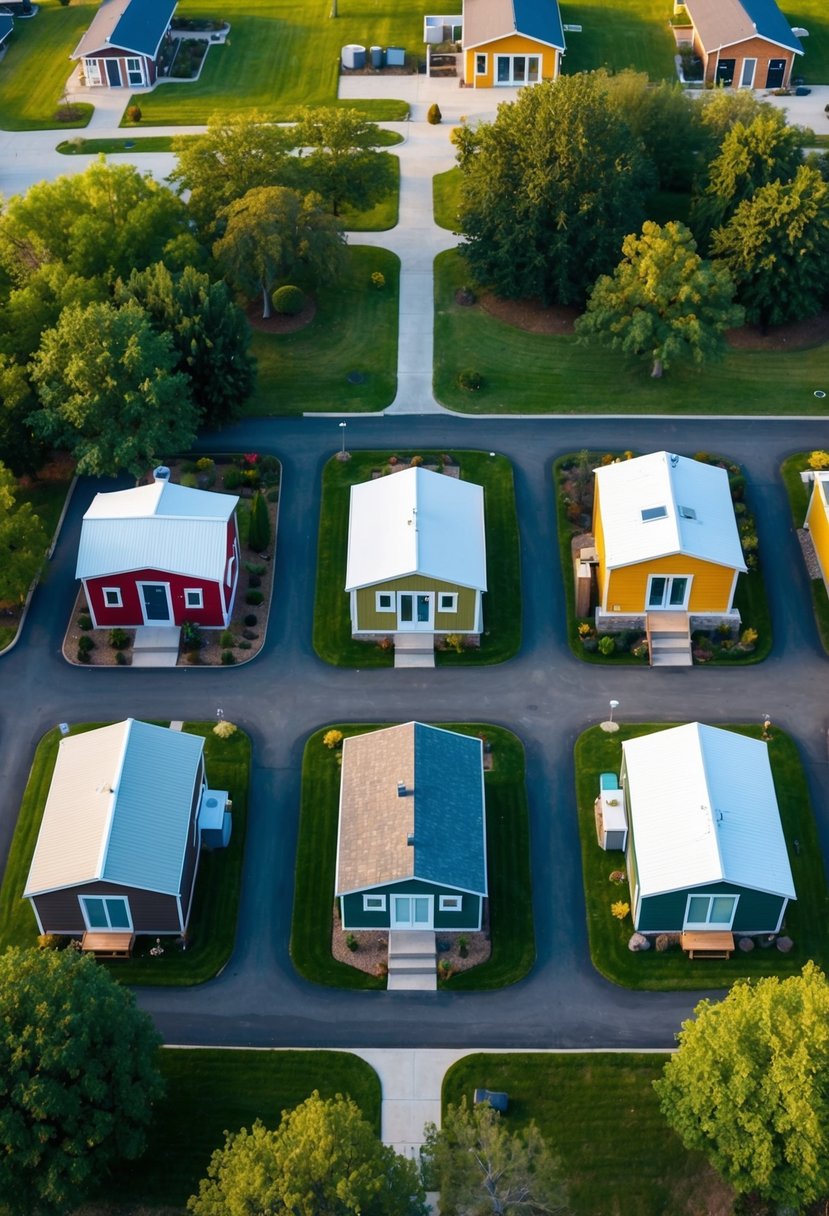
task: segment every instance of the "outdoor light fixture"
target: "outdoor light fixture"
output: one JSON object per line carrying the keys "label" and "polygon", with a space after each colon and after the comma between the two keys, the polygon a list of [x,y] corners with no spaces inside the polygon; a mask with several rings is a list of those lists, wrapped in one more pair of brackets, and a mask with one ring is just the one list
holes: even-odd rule
{"label": "outdoor light fixture", "polygon": [[614,698],[609,701],[609,718],[605,721],[601,723],[601,729],[609,733],[618,731],[619,727],[613,718],[614,712],[619,706],[620,702]]}

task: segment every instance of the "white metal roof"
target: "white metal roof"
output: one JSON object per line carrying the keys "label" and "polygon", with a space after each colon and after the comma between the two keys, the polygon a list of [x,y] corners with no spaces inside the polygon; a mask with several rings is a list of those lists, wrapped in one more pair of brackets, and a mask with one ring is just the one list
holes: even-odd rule
{"label": "white metal roof", "polygon": [[[595,469],[605,544],[605,560],[608,568],[616,568],[675,554],[683,554],[740,570],[745,568],[726,470],[702,462],[662,451]],[[643,511],[653,513],[653,517],[643,519]]]}
{"label": "white metal roof", "polygon": [[204,745],[201,737],[129,719],[120,723],[62,738],[23,897],[100,880],[171,894],[178,894],[187,843],[192,797]]}
{"label": "white metal roof", "polygon": [[728,730],[692,723],[623,742],[628,794],[628,812],[633,835],[641,895],[650,896],[721,880],[794,899],[795,893],[766,744]]}
{"label": "white metal roof", "polygon": [[83,518],[75,578],[91,578],[148,568],[219,581],[223,579],[227,553],[226,528],[238,502],[238,497],[186,487],[161,480],[122,491],[97,494]]}
{"label": "white metal roof", "polygon": [[483,487],[417,467],[356,485],[351,490],[346,579],[346,591],[396,578],[416,574],[486,591],[486,552]]}

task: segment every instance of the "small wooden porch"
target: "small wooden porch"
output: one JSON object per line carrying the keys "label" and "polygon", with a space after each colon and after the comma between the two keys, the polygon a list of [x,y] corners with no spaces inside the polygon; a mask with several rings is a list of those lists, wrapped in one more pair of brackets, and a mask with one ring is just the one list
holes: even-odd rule
{"label": "small wooden porch", "polygon": [[130,958],[136,936],[130,932],[86,931],[81,940],[81,950],[85,953],[92,953],[98,958]]}

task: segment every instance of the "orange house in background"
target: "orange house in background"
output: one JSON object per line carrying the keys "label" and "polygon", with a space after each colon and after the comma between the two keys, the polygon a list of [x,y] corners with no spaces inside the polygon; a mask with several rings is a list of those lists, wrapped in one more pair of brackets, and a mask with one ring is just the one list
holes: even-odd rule
{"label": "orange house in background", "polygon": [[463,36],[462,40],[465,83],[467,87],[485,88],[496,87],[518,87],[555,79],[559,76],[561,55],[566,50],[558,0],[463,0]]}

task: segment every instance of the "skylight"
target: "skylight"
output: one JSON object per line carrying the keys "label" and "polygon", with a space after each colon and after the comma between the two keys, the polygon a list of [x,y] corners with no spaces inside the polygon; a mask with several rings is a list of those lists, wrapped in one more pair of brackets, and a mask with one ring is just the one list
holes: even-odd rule
{"label": "skylight", "polygon": [[642,509],[641,514],[642,520],[646,522],[667,517],[667,508],[663,505],[655,507]]}

